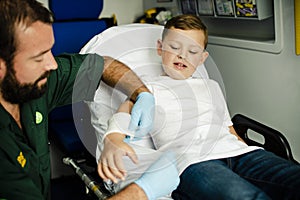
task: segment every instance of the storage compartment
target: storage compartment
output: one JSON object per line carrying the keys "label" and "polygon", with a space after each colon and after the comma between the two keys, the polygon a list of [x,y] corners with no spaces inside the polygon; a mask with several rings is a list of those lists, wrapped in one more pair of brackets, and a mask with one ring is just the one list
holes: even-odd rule
{"label": "storage compartment", "polygon": [[235,19],[252,19],[261,20],[266,19],[273,16],[273,0],[180,0],[180,4],[182,13],[195,14],[196,10],[200,16],[210,16],[216,18],[222,17]]}

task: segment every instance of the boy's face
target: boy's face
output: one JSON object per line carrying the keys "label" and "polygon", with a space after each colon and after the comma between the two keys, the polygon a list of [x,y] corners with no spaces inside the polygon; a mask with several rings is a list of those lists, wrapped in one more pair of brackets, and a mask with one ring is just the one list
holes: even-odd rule
{"label": "boy's face", "polygon": [[186,79],[192,76],[198,66],[202,64],[208,56],[208,52],[204,51],[204,46],[205,36],[202,30],[184,30],[171,28],[168,32],[162,42],[160,39],[157,44],[157,52],[162,58],[162,63],[164,71],[167,75],[174,79]]}

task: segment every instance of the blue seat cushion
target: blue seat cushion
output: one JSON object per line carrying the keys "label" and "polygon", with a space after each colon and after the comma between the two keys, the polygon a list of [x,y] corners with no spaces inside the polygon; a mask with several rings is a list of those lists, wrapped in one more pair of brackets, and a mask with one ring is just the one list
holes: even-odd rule
{"label": "blue seat cushion", "polygon": [[101,20],[100,19],[98,20],[85,21],[57,22],[53,23],[53,27],[55,40],[55,43],[52,49],[52,54],[56,55],[67,52],[68,53],[78,53],[83,46],[94,36],[100,33],[104,30],[108,28],[108,26],[105,19]]}
{"label": "blue seat cushion", "polygon": [[87,0],[89,1],[83,0],[49,0],[49,7],[51,11],[52,11],[54,15],[55,21],[59,21],[85,19],[95,19],[99,18],[101,11],[102,13],[103,5],[103,0]]}

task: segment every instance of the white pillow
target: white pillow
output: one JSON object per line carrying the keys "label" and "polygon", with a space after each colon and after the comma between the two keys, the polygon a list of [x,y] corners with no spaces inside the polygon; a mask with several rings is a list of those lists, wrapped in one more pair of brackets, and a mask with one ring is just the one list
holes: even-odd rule
{"label": "white pillow", "polygon": [[[142,24],[131,24],[112,27],[93,37],[82,49],[79,53],[96,53],[103,56],[109,56],[121,61],[127,65],[139,75],[158,75],[162,73],[161,64],[161,57],[156,54],[156,46],[157,40],[161,38],[163,26],[150,24]],[[88,104],[90,108],[92,117],[92,123],[96,131],[96,136],[98,137],[98,141],[102,141],[102,137],[107,129],[107,123],[108,121],[116,111],[119,106],[127,97],[122,93],[109,87],[105,83],[101,82],[94,99],[94,102],[89,102]],[[208,78],[208,74],[204,65],[200,65],[197,69],[193,76],[196,77]],[[152,141],[146,140],[148,141],[140,141],[140,145],[151,147],[153,146]],[[214,64],[214,66],[210,66],[210,71],[217,68],[210,57],[210,63]],[[100,145],[100,149],[97,149],[97,159],[102,147]],[[218,71],[214,74],[219,74]]]}

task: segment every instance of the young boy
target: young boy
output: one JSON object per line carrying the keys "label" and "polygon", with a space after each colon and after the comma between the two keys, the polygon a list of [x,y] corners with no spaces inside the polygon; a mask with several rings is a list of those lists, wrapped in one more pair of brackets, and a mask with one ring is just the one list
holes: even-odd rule
{"label": "young boy", "polygon": [[149,135],[153,141],[155,150],[136,145],[129,138],[134,136],[134,132],[127,129],[130,119],[129,113],[133,103],[129,101],[125,102],[119,109],[119,113],[115,114],[109,122],[109,127],[103,138],[103,149],[98,166],[99,175],[105,180],[110,179],[117,183],[119,179],[123,180],[119,183],[119,188],[135,180],[161,152],[169,151],[175,154],[177,167],[180,174],[180,183],[176,190],[172,192],[172,198],[177,199],[291,199],[300,199],[300,166],[289,162],[259,148],[245,144],[235,133],[223,95],[217,83],[211,79],[193,78],[196,68],[204,62],[208,55],[206,50],[207,42],[207,29],[198,17],[193,15],[179,15],[168,21],[163,32],[162,39],[158,41],[157,50],[162,59],[163,75],[156,77],[143,77],[142,79],[153,93],[156,100],[156,109],[154,126]]}

